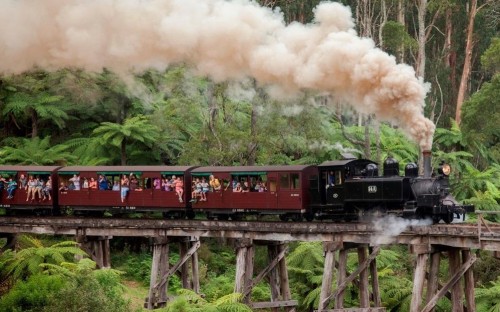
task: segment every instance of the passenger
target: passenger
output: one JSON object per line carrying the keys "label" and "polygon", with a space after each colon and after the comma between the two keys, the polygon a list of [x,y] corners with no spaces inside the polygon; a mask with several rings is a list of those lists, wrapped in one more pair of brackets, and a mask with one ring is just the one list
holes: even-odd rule
{"label": "passenger", "polygon": [[220,182],[216,177],[215,179],[214,175],[210,175],[209,179],[209,183],[212,190],[213,191],[217,191],[221,190],[221,186]]}
{"label": "passenger", "polygon": [[89,186],[89,189],[93,190],[97,190],[97,181],[92,177],[91,176],[89,183],[88,188]]}
{"label": "passenger", "polygon": [[1,194],[4,188],[6,183],[7,183],[7,180],[0,175],[0,194]]}
{"label": "passenger", "polygon": [[202,196],[202,185],[199,179],[200,178],[196,178],[194,182],[193,180],[192,187],[191,202],[197,202],[198,198],[200,198],[200,202],[203,197]]}
{"label": "passenger", "polygon": [[139,186],[139,182],[135,174],[131,173],[130,172],[129,179],[130,189],[131,191],[135,191],[138,187]]}
{"label": "passenger", "polygon": [[210,190],[210,186],[209,184],[203,176],[201,183],[202,190],[201,194],[201,198],[200,201],[207,201],[207,199],[206,195],[209,191]]}
{"label": "passenger", "polygon": [[121,184],[121,201],[123,204],[127,196],[129,190],[129,186],[130,182],[127,176],[127,175],[124,174],[122,177],[120,184]]}
{"label": "passenger", "polygon": [[248,182],[246,180],[241,188],[241,192],[250,192],[250,187]]}
{"label": "passenger", "polygon": [[72,178],[68,180],[72,182],[74,186],[74,190],[80,190],[81,187],[80,182],[80,176],[76,174],[74,174]]}
{"label": "passenger", "polygon": [[163,179],[162,180],[162,189],[165,191],[171,191],[172,189],[172,185],[169,178],[168,177]]}
{"label": "passenger", "polygon": [[26,189],[27,187],[27,196],[26,201],[29,201],[30,197],[30,194],[33,198],[35,196],[35,192],[37,183],[33,177],[34,176],[29,176],[29,180],[28,178]]}
{"label": "passenger", "polygon": [[7,198],[10,199],[12,199],[14,194],[14,192],[17,188],[17,182],[11,178],[9,178],[7,186],[7,190],[8,194]]}
{"label": "passenger", "polygon": [[38,178],[40,179],[37,179],[37,184],[35,189],[35,193],[33,196],[32,200],[35,200],[35,194],[39,194],[38,195],[38,199],[39,201],[42,200],[43,194],[42,196],[42,191],[45,185],[45,184],[42,178]]}
{"label": "passenger", "polygon": [[59,189],[58,189],[60,193],[65,194],[67,193],[68,189],[68,188],[64,182],[61,182],[60,185]]}
{"label": "passenger", "polygon": [[[175,190],[177,195],[179,199],[179,202],[182,203],[183,201],[182,196],[183,198],[183,191],[184,183],[181,178],[182,177],[177,177],[175,181]],[[173,177],[175,177],[174,175]]]}
{"label": "passenger", "polygon": [[105,176],[101,174],[100,174],[98,178],[99,190],[108,190],[109,184],[108,186],[108,182]]}
{"label": "passenger", "polygon": [[117,181],[114,181],[114,184],[112,188],[113,191],[120,191],[120,186],[119,181],[115,180]]}
{"label": "passenger", "polygon": [[263,192],[267,191],[267,189],[265,183],[258,182],[260,183],[260,188],[259,186],[258,192]]}
{"label": "passenger", "polygon": [[242,188],[240,183],[237,183],[235,188],[233,188],[233,192],[242,192]]}
{"label": "passenger", "polygon": [[231,185],[231,187],[234,192],[236,188],[238,183],[236,179],[233,179],[231,183],[228,183],[228,184],[224,190],[227,190]]}
{"label": "passenger", "polygon": [[82,188],[84,189],[88,189],[89,187],[89,182],[87,178],[85,176],[83,179]]}
{"label": "passenger", "polygon": [[50,176],[49,175],[47,182],[46,182],[44,187],[42,191],[43,195],[42,201],[44,201],[48,198],[49,202],[50,201],[52,200],[51,196],[52,186],[52,180]]}
{"label": "passenger", "polygon": [[261,181],[257,181],[256,185],[255,185],[254,189],[256,192],[260,192],[260,190],[262,186],[262,185]]}
{"label": "passenger", "polygon": [[24,174],[21,174],[19,179],[19,183],[20,187],[26,189],[28,179],[27,181],[27,179]]}
{"label": "passenger", "polygon": [[155,178],[153,182],[153,188],[156,190],[160,190],[161,188],[161,183],[162,183],[160,179],[159,178]]}

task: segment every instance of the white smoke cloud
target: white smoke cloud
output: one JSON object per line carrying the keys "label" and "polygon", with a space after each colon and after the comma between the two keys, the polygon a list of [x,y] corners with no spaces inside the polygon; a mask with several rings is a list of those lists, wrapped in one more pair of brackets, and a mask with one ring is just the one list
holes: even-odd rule
{"label": "white smoke cloud", "polygon": [[0,4],[0,73],[8,74],[25,72],[36,66],[49,70],[71,67],[83,68],[89,71],[100,71],[107,68],[122,75],[154,68],[162,70],[174,63],[183,62],[193,65],[200,74],[208,75],[217,81],[253,77],[263,85],[269,85],[272,93],[278,94],[276,85],[287,95],[310,89],[333,94],[351,104],[360,112],[376,115],[379,119],[396,123],[424,149],[430,149],[435,125],[422,115],[427,87],[410,66],[396,63],[395,58],[377,48],[371,39],[356,36],[351,10],[338,3],[321,3],[314,11],[314,23],[307,25],[296,23],[286,25],[281,14],[246,0],[231,1],[215,0],[2,0]]}
{"label": "white smoke cloud", "polygon": [[433,223],[431,219],[405,219],[400,217],[392,216],[393,215],[372,220],[376,233],[371,238],[370,243],[373,245],[378,245],[389,244],[393,242],[396,236],[400,235],[402,233],[411,226],[427,226]]}

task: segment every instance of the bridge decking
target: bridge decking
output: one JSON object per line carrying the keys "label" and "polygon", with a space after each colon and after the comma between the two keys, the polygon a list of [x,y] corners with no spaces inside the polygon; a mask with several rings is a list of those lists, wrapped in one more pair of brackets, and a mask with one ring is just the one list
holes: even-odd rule
{"label": "bridge decking", "polygon": [[390,222],[381,227],[371,223],[294,222],[225,221],[189,220],[93,218],[61,217],[0,217],[0,233],[24,233],[99,236],[135,236],[152,237],[175,236],[210,237],[245,238],[255,240],[278,241],[336,241],[348,243],[379,245],[396,244],[425,245],[441,245],[455,247],[500,251],[500,225],[491,224],[486,227],[480,223],[476,224],[444,224],[420,226],[409,226],[398,235],[389,235],[384,231],[393,231]]}

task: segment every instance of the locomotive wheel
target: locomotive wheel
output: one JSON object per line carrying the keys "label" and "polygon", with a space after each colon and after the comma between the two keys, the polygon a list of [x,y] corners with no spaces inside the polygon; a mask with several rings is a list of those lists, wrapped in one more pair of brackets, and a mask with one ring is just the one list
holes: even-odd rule
{"label": "locomotive wheel", "polygon": [[432,220],[433,224],[438,224],[440,222],[441,218],[439,215],[434,215],[433,217],[432,215]]}
{"label": "locomotive wheel", "polygon": [[453,213],[449,213],[445,215],[444,215],[442,219],[443,219],[446,224],[448,224],[452,223],[452,222],[454,218]]}

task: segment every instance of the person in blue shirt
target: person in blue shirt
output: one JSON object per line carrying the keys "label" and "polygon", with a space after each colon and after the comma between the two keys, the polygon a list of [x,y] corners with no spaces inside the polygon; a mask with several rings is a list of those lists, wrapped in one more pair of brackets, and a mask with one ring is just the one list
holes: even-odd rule
{"label": "person in blue shirt", "polygon": [[99,190],[108,190],[108,183],[106,177],[104,175],[100,174],[98,180]]}

